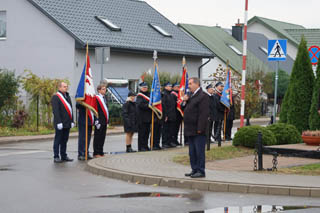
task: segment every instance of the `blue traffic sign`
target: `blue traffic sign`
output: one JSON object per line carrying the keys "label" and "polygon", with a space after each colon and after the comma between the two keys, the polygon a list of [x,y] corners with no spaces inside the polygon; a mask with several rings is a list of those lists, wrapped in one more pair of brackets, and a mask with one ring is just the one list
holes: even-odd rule
{"label": "blue traffic sign", "polygon": [[317,65],[318,61],[320,57],[320,47],[318,46],[311,46],[308,51],[309,51],[309,55],[311,60],[312,65]]}
{"label": "blue traffic sign", "polygon": [[287,50],[287,40],[281,39],[277,40],[268,40],[268,60],[271,61],[284,61],[286,60]]}

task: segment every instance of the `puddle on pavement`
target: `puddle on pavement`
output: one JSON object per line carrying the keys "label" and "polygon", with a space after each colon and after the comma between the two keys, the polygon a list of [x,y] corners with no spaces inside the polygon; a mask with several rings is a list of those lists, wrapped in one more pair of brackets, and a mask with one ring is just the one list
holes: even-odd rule
{"label": "puddle on pavement", "polygon": [[202,195],[198,193],[191,193],[187,194],[181,193],[172,193],[154,192],[136,192],[134,193],[115,194],[113,195],[104,195],[96,196],[94,197],[101,198],[139,198],[144,197],[161,198],[165,197],[178,198],[187,198],[191,200],[198,200],[202,199]]}
{"label": "puddle on pavement", "polygon": [[[320,212],[320,206],[286,206],[266,205],[257,205],[255,206],[232,207],[223,207],[212,209],[196,211],[192,211],[188,213],[267,213],[290,212],[294,210],[300,210],[313,209],[312,212]],[[299,211],[293,211],[296,212],[301,212]]]}

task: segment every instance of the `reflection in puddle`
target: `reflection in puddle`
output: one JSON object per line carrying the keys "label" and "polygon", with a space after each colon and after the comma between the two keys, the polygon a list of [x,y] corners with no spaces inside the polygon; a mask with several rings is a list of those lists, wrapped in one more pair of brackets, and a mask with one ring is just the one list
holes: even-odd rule
{"label": "reflection in puddle", "polygon": [[202,195],[198,193],[191,193],[187,194],[181,193],[171,193],[153,192],[137,192],[133,193],[129,193],[110,195],[104,195],[96,196],[94,197],[101,198],[130,198],[149,197],[155,197],[159,198],[163,197],[182,198],[187,198],[193,200],[198,200],[202,199]]}
{"label": "reflection in puddle", "polygon": [[320,206],[285,206],[267,205],[255,205],[257,206],[253,206],[233,207],[224,207],[206,210],[196,211],[188,212],[191,213],[265,213],[284,212],[290,212],[290,210],[300,210],[313,209],[315,210],[311,212],[319,212],[320,210]]}

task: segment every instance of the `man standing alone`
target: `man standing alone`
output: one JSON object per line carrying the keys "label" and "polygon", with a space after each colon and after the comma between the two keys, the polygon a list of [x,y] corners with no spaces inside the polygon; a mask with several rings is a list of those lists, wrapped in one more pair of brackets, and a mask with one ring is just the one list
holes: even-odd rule
{"label": "man standing alone", "polygon": [[198,178],[205,177],[205,155],[206,133],[207,123],[209,115],[209,96],[203,92],[200,86],[200,82],[199,78],[194,77],[189,79],[188,86],[192,94],[190,97],[186,95],[183,98],[182,107],[184,111],[184,126],[185,124],[184,133],[187,138],[188,136],[190,162],[192,171],[189,173],[185,174],[185,176],[189,176],[192,178]]}
{"label": "man standing alone", "polygon": [[95,122],[94,139],[93,143],[94,153],[93,152],[94,157],[100,157],[104,156],[103,148],[105,140],[109,115],[107,104],[105,97],[106,91],[106,85],[102,84],[99,84],[97,88],[98,95],[96,97],[98,112],[99,117]]}
{"label": "man standing alone", "polygon": [[[54,156],[54,163],[60,163],[64,161],[72,161],[74,160],[68,157],[66,152],[70,129],[74,127],[72,107],[72,103],[70,97],[68,93],[68,87],[67,83],[63,82],[59,82],[58,87],[58,92],[52,97],[51,101],[54,118],[55,137],[53,146]],[[61,160],[60,158],[61,155]]]}

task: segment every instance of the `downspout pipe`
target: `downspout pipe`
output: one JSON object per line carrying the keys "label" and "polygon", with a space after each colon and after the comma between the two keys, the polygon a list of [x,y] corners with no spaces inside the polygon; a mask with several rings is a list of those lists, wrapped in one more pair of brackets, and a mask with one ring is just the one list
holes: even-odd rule
{"label": "downspout pipe", "polygon": [[215,58],[213,57],[211,58],[209,58],[208,61],[207,61],[203,64],[198,67],[198,77],[201,81],[200,77],[201,79],[201,72],[200,74],[202,67],[203,67],[211,61],[211,59]]}

